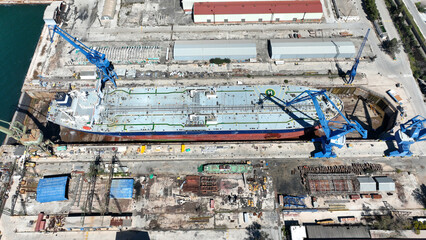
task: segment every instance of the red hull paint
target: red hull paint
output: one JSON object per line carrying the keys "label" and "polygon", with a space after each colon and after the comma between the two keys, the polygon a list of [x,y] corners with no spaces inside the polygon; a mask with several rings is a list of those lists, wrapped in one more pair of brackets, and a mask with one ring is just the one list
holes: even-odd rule
{"label": "red hull paint", "polygon": [[140,136],[125,136],[125,138],[133,139],[138,140],[165,140],[194,141],[237,141],[260,140],[264,140],[287,139],[296,139],[306,134],[306,130],[301,130],[301,131],[285,133],[255,134],[211,134],[189,135],[162,135]]}

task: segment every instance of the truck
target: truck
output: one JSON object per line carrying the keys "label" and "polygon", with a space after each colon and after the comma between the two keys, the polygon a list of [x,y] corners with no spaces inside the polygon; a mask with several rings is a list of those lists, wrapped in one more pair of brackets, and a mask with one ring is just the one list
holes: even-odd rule
{"label": "truck", "polygon": [[402,98],[393,90],[391,89],[385,92],[397,103],[401,105],[402,105]]}

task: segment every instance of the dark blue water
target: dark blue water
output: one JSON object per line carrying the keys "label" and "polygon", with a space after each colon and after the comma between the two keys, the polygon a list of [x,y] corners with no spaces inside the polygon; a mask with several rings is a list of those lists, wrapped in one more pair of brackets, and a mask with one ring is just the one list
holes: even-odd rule
{"label": "dark blue water", "polygon": [[[22,84],[26,75],[28,68],[43,27],[43,13],[46,5],[26,5],[0,6],[0,95],[1,99],[0,106],[0,119],[10,122],[12,118],[19,100]],[[0,133],[0,145],[4,138],[4,134]]]}

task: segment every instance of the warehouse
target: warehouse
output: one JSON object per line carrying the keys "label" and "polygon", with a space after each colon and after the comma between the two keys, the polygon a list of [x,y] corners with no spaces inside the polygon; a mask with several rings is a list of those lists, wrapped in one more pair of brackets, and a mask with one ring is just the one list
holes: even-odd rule
{"label": "warehouse", "polygon": [[[186,14],[192,14],[194,3],[199,2],[255,2],[268,1],[272,1],[270,0],[182,0],[182,6],[185,13]],[[287,0],[274,0],[277,1],[289,1]]]}
{"label": "warehouse", "polygon": [[349,226],[337,226],[333,225],[329,226],[313,225],[305,225],[306,231],[307,239],[369,239],[371,238],[369,230],[366,226],[359,226],[355,225]]}
{"label": "warehouse", "polygon": [[68,177],[66,176],[62,176],[60,177],[46,177],[42,179],[40,179],[38,184],[37,186],[37,190],[36,201],[42,203],[56,201],[61,201],[66,200],[68,199],[67,195],[68,189]]}
{"label": "warehouse", "polygon": [[395,184],[394,180],[386,176],[382,177],[374,177],[377,183],[377,188],[379,191],[383,191],[388,192],[395,191]]}
{"label": "warehouse", "polygon": [[268,42],[268,48],[271,59],[295,59],[328,58],[350,58],[354,57],[355,53],[355,47],[352,41],[344,41],[333,39],[273,39]]}
{"label": "warehouse", "polygon": [[368,176],[362,176],[357,178],[360,185],[360,192],[363,192],[376,191],[376,183],[373,178],[372,178]]}
{"label": "warehouse", "polygon": [[193,18],[195,23],[210,23],[214,24],[219,23],[262,23],[285,22],[320,22],[323,16],[321,1],[317,0],[313,1],[279,1],[233,2],[198,2],[194,3]]}
{"label": "warehouse", "polygon": [[247,60],[251,58],[256,58],[257,54],[256,49],[256,44],[254,41],[246,40],[194,40],[192,41],[177,41],[175,42],[173,54],[174,54],[174,59],[178,61],[188,61],[205,60],[209,60],[213,58],[227,58],[233,60]]}

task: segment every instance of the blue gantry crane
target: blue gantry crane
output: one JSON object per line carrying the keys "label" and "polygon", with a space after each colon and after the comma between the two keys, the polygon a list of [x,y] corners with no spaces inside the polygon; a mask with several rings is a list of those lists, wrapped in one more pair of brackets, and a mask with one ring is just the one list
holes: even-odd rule
{"label": "blue gantry crane", "polygon": [[[286,107],[290,107],[294,104],[305,101],[310,100],[312,101],[316,110],[319,120],[321,126],[325,134],[326,135],[319,138],[312,139],[313,142],[321,142],[322,150],[313,154],[313,158],[333,158],[337,155],[334,153],[332,148],[335,147],[341,148],[345,145],[346,139],[347,134],[356,130],[363,138],[367,138],[367,131],[359,123],[355,121],[351,122],[346,118],[338,108],[334,102],[328,97],[325,90],[306,90],[291,100],[285,103]],[[327,120],[325,115],[321,108],[317,98],[322,97],[324,101],[329,103],[333,106],[340,116],[344,119],[346,123],[342,123],[340,122]],[[334,126],[330,126],[330,123],[338,123]]]}
{"label": "blue gantry crane", "polygon": [[49,29],[52,30],[51,38],[51,42],[53,42],[53,38],[55,33],[59,34],[63,38],[67,41],[74,47],[79,50],[83,54],[84,54],[90,63],[94,64],[97,68],[99,78],[101,82],[100,90],[102,91],[103,87],[108,80],[113,83],[114,87],[117,87],[116,83],[117,75],[114,70],[113,64],[106,58],[105,54],[99,52],[94,49],[87,46],[77,39],[56,25],[48,25]]}
{"label": "blue gantry crane", "polygon": [[347,71],[346,75],[349,75],[349,78],[347,82],[348,84],[352,84],[355,78],[357,71],[357,69],[362,52],[364,48],[369,35],[370,29],[368,29],[357,55],[355,59],[355,62],[351,70]]}
{"label": "blue gantry crane", "polygon": [[402,156],[410,156],[413,154],[410,150],[411,145],[416,142],[425,141],[426,139],[426,119],[419,114],[405,123],[400,125],[400,129],[396,132],[395,137],[398,146],[398,150],[390,152],[387,156],[393,157]]}

